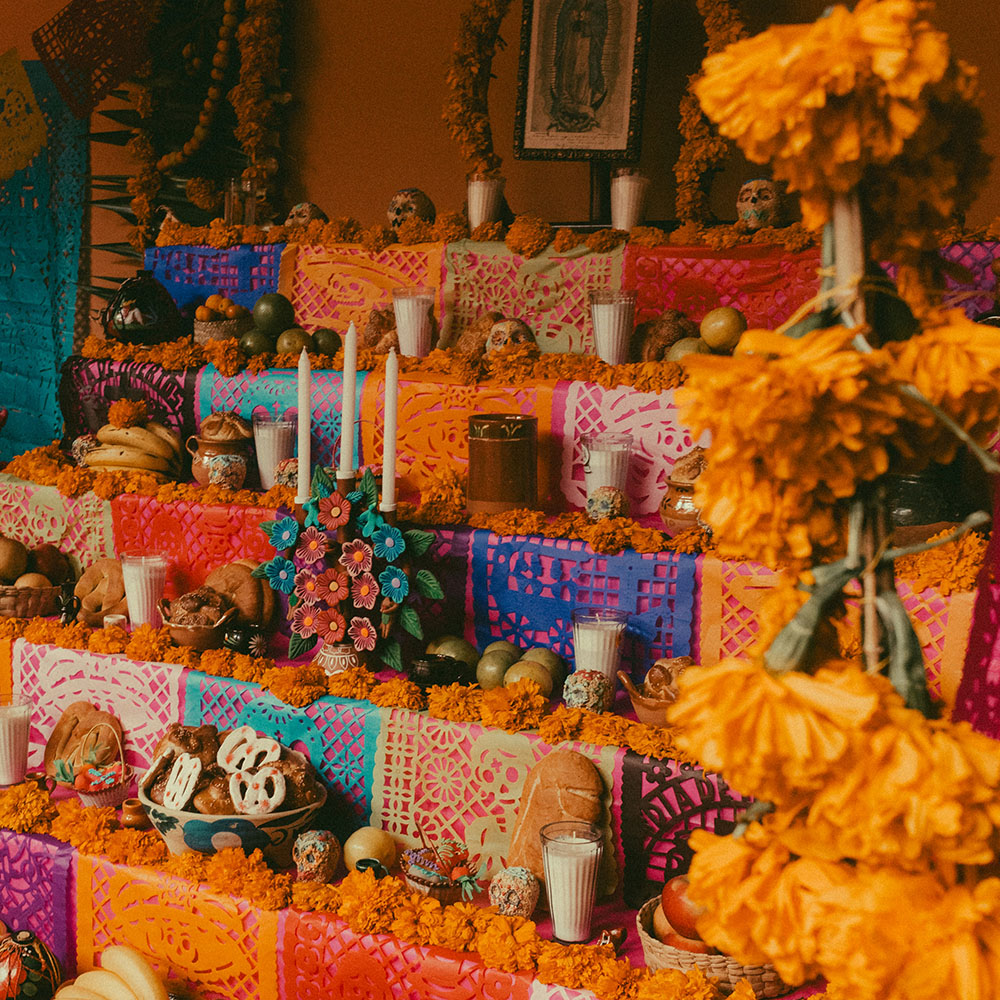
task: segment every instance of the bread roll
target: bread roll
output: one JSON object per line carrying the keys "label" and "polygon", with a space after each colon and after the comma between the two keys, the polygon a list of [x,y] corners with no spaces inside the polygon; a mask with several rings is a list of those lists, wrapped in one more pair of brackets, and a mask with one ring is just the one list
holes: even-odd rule
{"label": "bread roll", "polygon": [[528,869],[544,884],[540,829],[548,823],[563,820],[578,820],[602,825],[604,809],[603,805],[604,785],[600,774],[589,759],[576,751],[559,749],[549,753],[532,768],[524,784],[507,860],[507,867],[521,866]]}
{"label": "bread roll", "polygon": [[254,624],[264,626],[269,624],[275,608],[274,592],[265,581],[252,576],[252,571],[258,565],[250,560],[241,560],[220,566],[210,572],[204,585],[226,596],[238,610],[238,621],[245,625]]}
{"label": "bread roll", "polygon": [[116,559],[100,559],[86,570],[76,584],[74,592],[81,602],[80,618],[90,627],[101,627],[106,614],[128,614],[121,564]]}

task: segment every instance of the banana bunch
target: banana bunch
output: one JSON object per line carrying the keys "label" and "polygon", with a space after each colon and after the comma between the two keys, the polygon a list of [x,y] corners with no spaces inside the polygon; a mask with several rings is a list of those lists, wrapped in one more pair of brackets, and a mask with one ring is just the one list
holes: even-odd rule
{"label": "banana bunch", "polygon": [[55,995],[56,1000],[168,1000],[166,988],[146,958],[134,948],[124,945],[111,945],[104,949],[100,957],[101,967],[81,974],[72,982],[61,987]]}
{"label": "banana bunch", "polygon": [[163,483],[182,477],[183,456],[180,438],[173,430],[155,421],[150,421],[143,426],[117,427],[107,423],[96,433],[99,445],[86,453],[84,460],[89,467],[97,471],[146,472]]}

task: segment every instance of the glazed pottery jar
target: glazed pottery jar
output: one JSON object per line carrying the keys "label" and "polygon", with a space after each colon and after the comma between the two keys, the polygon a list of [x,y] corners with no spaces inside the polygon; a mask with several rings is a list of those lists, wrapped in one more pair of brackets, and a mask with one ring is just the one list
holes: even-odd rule
{"label": "glazed pottery jar", "polygon": [[493,514],[520,508],[534,508],[537,504],[537,418],[518,414],[479,414],[469,417],[469,461],[467,507],[470,513]]}

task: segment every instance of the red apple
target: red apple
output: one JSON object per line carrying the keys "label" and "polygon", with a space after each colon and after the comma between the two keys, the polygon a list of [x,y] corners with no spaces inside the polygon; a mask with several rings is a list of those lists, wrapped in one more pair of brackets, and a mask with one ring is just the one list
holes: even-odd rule
{"label": "red apple", "polygon": [[662,943],[677,948],[677,949],[700,954],[716,954],[717,950],[700,939],[695,939],[686,937],[674,932],[669,932],[662,937]]}
{"label": "red apple", "polygon": [[685,875],[680,875],[671,879],[664,885],[661,896],[661,903],[664,915],[677,934],[683,938],[700,940],[696,925],[697,918],[704,912],[704,908],[693,903],[688,896],[689,878]]}

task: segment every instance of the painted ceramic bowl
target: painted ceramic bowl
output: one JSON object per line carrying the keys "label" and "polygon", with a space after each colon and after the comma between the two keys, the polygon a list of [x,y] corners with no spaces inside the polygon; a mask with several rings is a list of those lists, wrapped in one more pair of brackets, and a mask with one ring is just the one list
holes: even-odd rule
{"label": "painted ceramic bowl", "polygon": [[163,838],[170,853],[179,854],[190,848],[204,854],[212,854],[229,847],[239,847],[248,853],[259,847],[266,859],[279,867],[289,867],[292,863],[292,848],[299,833],[311,826],[316,815],[326,802],[327,790],[320,784],[322,795],[317,802],[292,810],[259,815],[216,815],[170,809],[152,802],[140,786],[138,797],[155,829]]}

